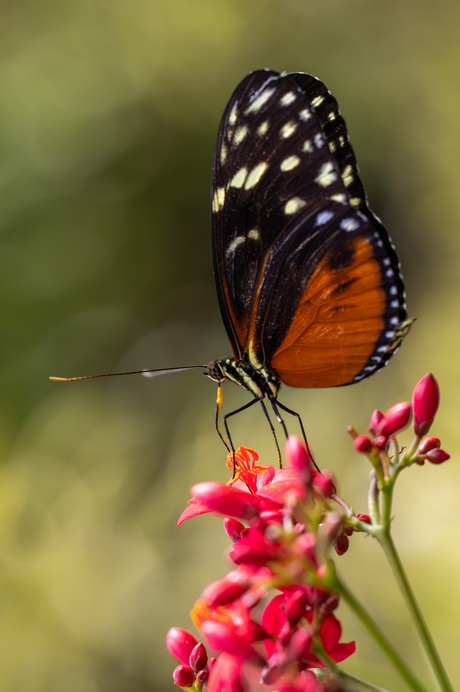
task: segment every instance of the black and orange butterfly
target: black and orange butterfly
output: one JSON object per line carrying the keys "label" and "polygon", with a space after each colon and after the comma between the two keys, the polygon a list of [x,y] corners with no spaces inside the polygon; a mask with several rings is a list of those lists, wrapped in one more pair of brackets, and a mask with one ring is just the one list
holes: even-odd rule
{"label": "black and orange butterfly", "polygon": [[[296,415],[305,434],[299,415],[278,402],[280,383],[303,388],[322,388],[352,384],[382,369],[400,345],[412,322],[407,319],[404,287],[398,257],[385,228],[369,208],[345,125],[336,101],[322,81],[306,73],[278,73],[267,69],[250,73],[236,88],[225,110],[219,128],[212,166],[212,243],[215,278],[221,312],[234,355],[199,367],[219,386],[215,426],[228,449],[234,449],[228,427],[228,418],[259,401],[274,433],[265,401],[269,401],[274,413],[287,434],[280,410]],[[223,417],[226,439],[219,429],[221,383],[229,379],[248,390],[254,397],[249,403]],[[170,370],[149,371],[153,376]]]}

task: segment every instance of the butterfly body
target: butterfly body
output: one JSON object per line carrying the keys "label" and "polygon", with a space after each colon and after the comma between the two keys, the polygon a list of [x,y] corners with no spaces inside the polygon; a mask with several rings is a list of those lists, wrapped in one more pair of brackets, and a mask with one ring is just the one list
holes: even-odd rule
{"label": "butterfly body", "polygon": [[276,405],[280,382],[296,387],[319,388],[350,384],[373,374],[387,363],[409,329],[411,321],[407,320],[404,288],[397,254],[380,220],[370,211],[344,121],[334,98],[321,81],[305,73],[289,74],[263,70],[249,74],[236,89],[222,116],[213,159],[212,202],[212,238],[214,269],[221,313],[233,351],[233,357],[208,364],[207,375],[219,383],[228,378],[251,392],[256,399],[268,398]]}
{"label": "butterfly body", "polygon": [[259,367],[252,365],[248,357],[244,357],[239,360],[232,358],[228,358],[220,360],[215,360],[208,363],[206,373],[209,378],[221,384],[224,380],[230,380],[246,389],[253,394],[256,399],[268,398],[274,400],[276,400],[280,385],[280,381],[273,370],[269,370],[264,366]]}

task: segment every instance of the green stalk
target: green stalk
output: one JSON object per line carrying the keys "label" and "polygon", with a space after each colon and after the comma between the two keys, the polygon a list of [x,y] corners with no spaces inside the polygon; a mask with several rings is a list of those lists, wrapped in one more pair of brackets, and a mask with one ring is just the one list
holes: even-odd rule
{"label": "green stalk", "polygon": [[407,665],[400,656],[398,652],[366,611],[345,584],[336,577],[337,583],[336,587],[352,610],[366,628],[370,634],[410,688],[416,692],[426,692],[426,689],[409,669]]}
{"label": "green stalk", "polygon": [[341,670],[338,670],[337,677],[341,685],[340,689],[346,692],[389,692],[389,691],[381,687],[374,685],[373,684],[356,677]]}
{"label": "green stalk", "polygon": [[398,583],[401,592],[418,631],[419,636],[440,688],[441,692],[454,692],[432,638],[415,597],[400,559],[390,533],[389,529],[374,534],[382,547]]}

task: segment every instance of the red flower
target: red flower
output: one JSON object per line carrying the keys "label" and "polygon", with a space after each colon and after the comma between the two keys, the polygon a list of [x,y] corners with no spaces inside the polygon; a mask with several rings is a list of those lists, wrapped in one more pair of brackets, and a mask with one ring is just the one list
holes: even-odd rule
{"label": "red flower", "polygon": [[[248,676],[255,675],[266,684],[276,683],[278,690],[285,692],[308,690],[318,692],[323,688],[307,668],[321,666],[321,650],[337,662],[354,652],[354,643],[340,644],[340,624],[332,613],[338,604],[339,596],[326,584],[330,570],[327,554],[342,526],[341,516],[327,505],[334,488],[332,478],[313,469],[313,459],[304,444],[290,437],[286,447],[290,467],[278,469],[257,464],[258,456],[253,450],[242,448],[227,457],[227,464],[234,474],[228,484],[213,482],[202,483],[192,487],[193,496],[178,523],[208,511],[225,516],[224,526],[232,542],[228,555],[236,567],[231,573],[206,587],[191,614],[194,623],[216,655],[208,664],[205,648],[182,630],[172,630],[168,637],[168,648],[184,667],[176,670],[176,678],[187,680],[191,677],[188,668],[195,673],[195,684],[205,680],[210,692],[239,692],[245,689]],[[266,602],[275,589],[276,595]]]}
{"label": "red flower", "polygon": [[414,421],[413,425],[415,434],[419,436],[426,435],[430,428],[439,406],[440,396],[438,383],[432,374],[426,374],[417,384],[413,393],[413,400]]}
{"label": "red flower", "polygon": [[[302,652],[297,651],[297,655],[303,660],[305,665],[314,666],[323,666],[324,664],[313,652],[314,645],[319,643],[326,655],[338,663],[352,655],[356,648],[355,642],[339,643],[342,631],[340,623],[326,606],[328,594],[323,592],[322,596],[309,589],[303,590],[305,608],[303,614],[303,622],[301,623],[299,618],[295,628],[289,623],[286,606],[292,597],[293,592],[298,594],[302,590],[298,587],[284,589],[284,593],[274,597],[265,609],[262,618],[262,624],[264,628],[271,637],[264,641],[270,660],[280,649],[280,640],[289,641],[295,632],[303,630],[307,635],[304,640],[305,647]],[[315,600],[319,596],[319,601],[312,601],[312,595]]]}
{"label": "red flower", "polygon": [[[256,464],[258,457],[256,451],[241,447],[235,452],[236,470],[235,475],[228,484],[220,482],[206,482],[195,485],[192,489],[193,496],[178,521],[178,525],[192,518],[206,513],[213,512],[224,516],[248,521],[263,512],[278,511],[282,508],[287,498],[294,502],[305,496],[306,490],[296,471],[291,468],[283,468],[275,470],[271,465],[264,466]],[[233,467],[233,454],[229,453],[227,457],[227,465]]]}

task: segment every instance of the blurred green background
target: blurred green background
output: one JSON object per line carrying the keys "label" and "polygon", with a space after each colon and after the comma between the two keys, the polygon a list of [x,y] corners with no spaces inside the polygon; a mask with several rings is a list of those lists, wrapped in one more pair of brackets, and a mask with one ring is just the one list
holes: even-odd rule
{"label": "blurred green background", "polygon": [[[214,431],[215,386],[196,371],[153,380],[133,377],[66,385],[51,384],[46,377],[200,363],[230,354],[213,286],[209,231],[210,162],[220,115],[234,87],[248,71],[261,67],[312,72],[325,81],[341,104],[372,205],[392,234],[404,266],[410,313],[418,319],[403,348],[385,371],[354,387],[325,391],[282,390],[282,401],[301,413],[320,466],[336,471],[342,494],[360,511],[366,511],[368,467],[353,452],[344,428],[351,423],[364,431],[371,411],[410,397],[416,380],[433,370],[442,387],[442,405],[435,431],[454,458],[447,465],[411,469],[402,476],[395,509],[394,531],[413,584],[454,683],[460,680],[458,648],[460,605],[458,530],[460,363],[459,289],[460,237],[460,6],[458,2],[345,0],[151,0],[2,2],[0,6],[0,311],[1,317],[0,614],[0,690],[11,692],[115,692],[171,689],[173,662],[165,652],[164,634],[171,625],[190,627],[188,612],[204,585],[227,569],[221,556],[227,543],[219,521],[204,516],[176,530],[175,524],[195,481],[227,478],[224,450]],[[354,537],[351,551],[338,561],[352,586],[429,687],[430,678],[390,575],[373,543]],[[399,691],[403,686],[343,606],[344,640],[357,638],[358,653],[345,668]],[[255,407],[232,422],[235,442],[258,448],[264,462],[274,462],[274,445],[260,411]],[[247,401],[246,393],[224,387],[227,411]]]}

